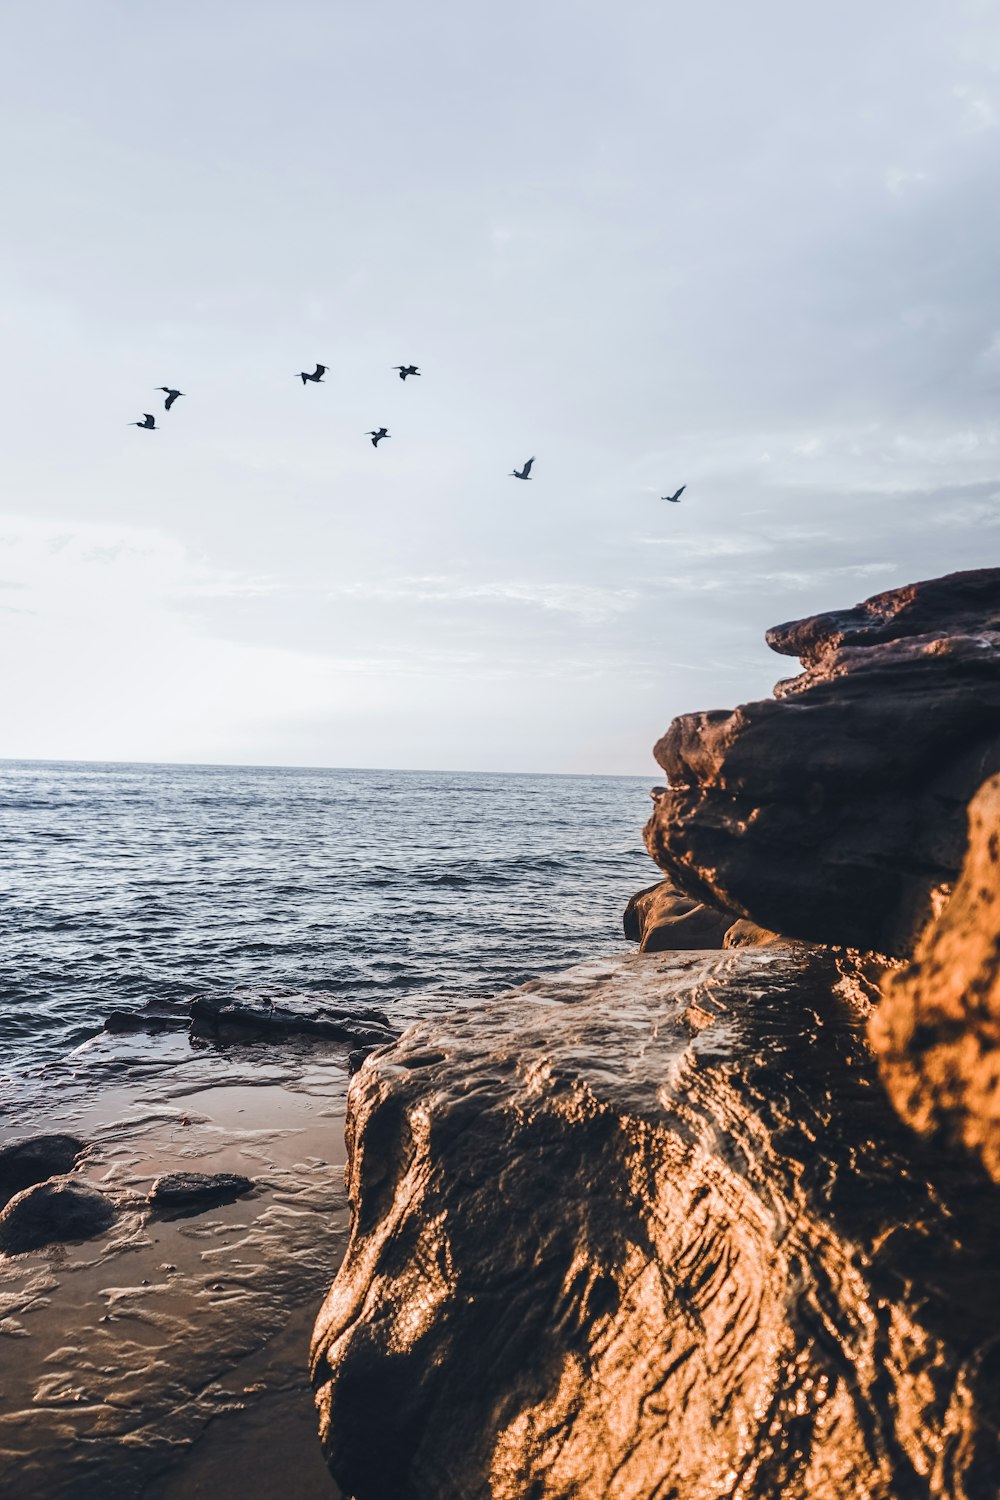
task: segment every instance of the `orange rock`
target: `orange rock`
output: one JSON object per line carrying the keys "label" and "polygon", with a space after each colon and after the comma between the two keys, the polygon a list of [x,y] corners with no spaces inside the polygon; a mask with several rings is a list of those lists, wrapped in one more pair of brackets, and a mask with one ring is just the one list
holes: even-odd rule
{"label": "orange rock", "polygon": [[898,1112],[921,1134],[943,1133],[978,1155],[991,1176],[1000,1182],[1000,775],[986,781],[969,806],[969,844],[961,877],[950,900],[925,931],[910,966],[883,980],[884,998],[869,1024],[885,1085]]}

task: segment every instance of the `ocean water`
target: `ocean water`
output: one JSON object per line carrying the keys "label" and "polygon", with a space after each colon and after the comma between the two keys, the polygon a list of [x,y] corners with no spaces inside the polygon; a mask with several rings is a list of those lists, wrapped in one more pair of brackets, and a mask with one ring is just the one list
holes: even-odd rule
{"label": "ocean water", "polygon": [[658,877],[640,839],[648,808],[648,781],[636,778],[0,761],[0,1075],[20,1076],[56,1059],[99,1031],[108,1011],[156,1000],[178,1002],[204,990],[272,986],[301,992],[324,991],[383,1006],[397,1023],[509,987],[596,954],[624,948],[620,916],[630,894]]}

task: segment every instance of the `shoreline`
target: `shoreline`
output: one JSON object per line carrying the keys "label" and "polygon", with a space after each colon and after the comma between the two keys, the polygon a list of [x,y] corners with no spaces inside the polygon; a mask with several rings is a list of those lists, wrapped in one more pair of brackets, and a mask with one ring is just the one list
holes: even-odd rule
{"label": "shoreline", "polygon": [[[100,1037],[75,1056],[75,1076],[50,1089],[49,1104],[0,1115],[0,1142],[68,1130],[90,1144],[73,1177],[101,1189],[118,1205],[118,1221],[101,1237],[0,1259],[0,1450],[9,1500],[90,1500],[184,1500],[202,1494],[216,1500],[265,1500],[280,1478],[303,1500],[327,1500],[337,1493],[321,1456],[308,1374],[308,1351],[313,1322],[348,1243],[343,1128],[348,1080],[345,1046],[303,1041],[191,1046],[187,1036]],[[252,1195],[184,1217],[152,1212],[145,1200],[154,1178],[171,1171],[240,1172],[256,1180]]]}

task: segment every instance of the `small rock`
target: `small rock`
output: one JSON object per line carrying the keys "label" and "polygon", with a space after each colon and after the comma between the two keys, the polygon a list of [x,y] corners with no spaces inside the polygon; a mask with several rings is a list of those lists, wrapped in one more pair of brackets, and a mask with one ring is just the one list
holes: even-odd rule
{"label": "small rock", "polygon": [[0,1208],[16,1194],[53,1176],[61,1176],[69,1172],[86,1147],[85,1143],[70,1135],[55,1134],[34,1137],[7,1145],[0,1149]]}
{"label": "small rock", "polygon": [[100,1233],[111,1225],[117,1216],[117,1209],[106,1196],[93,1187],[72,1178],[60,1177],[36,1184],[14,1195],[0,1214],[0,1249],[8,1254],[19,1254],[56,1242],[84,1240]]}
{"label": "small rock", "polygon": [[158,1209],[182,1209],[199,1211],[210,1206],[232,1200],[252,1190],[254,1186],[253,1180],[237,1174],[226,1173],[208,1174],[184,1172],[164,1175],[154,1182],[147,1201]]}

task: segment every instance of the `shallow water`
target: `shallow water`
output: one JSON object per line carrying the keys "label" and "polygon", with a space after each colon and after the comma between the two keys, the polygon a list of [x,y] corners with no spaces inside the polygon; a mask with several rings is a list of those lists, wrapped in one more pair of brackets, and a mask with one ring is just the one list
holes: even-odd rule
{"label": "shallow water", "polygon": [[150,1000],[179,1001],[205,989],[254,985],[329,992],[386,1006],[397,1024],[622,946],[621,914],[629,895],[658,876],[642,847],[641,830],[648,808],[648,782],[639,778],[520,776],[352,770],[93,764],[0,761],[0,1070],[18,1075],[57,1058],[96,1032],[109,1010]]}
{"label": "shallow water", "polygon": [[[176,1500],[205,1493],[217,1500],[261,1500],[274,1493],[274,1473],[282,1470],[289,1495],[335,1499],[318,1446],[307,1364],[312,1321],[344,1251],[347,1235],[343,1125],[347,1088],[345,1049],[292,1040],[277,1049],[250,1044],[193,1048],[186,1036],[95,1040],[45,1099],[33,1100],[32,1129],[69,1131],[89,1144],[76,1175],[108,1195],[119,1211],[113,1227],[86,1242],[54,1245],[18,1256],[0,1255],[0,1462],[5,1500],[92,1500],[146,1500]],[[238,1171],[254,1179],[254,1193],[183,1217],[151,1211],[146,1198],[156,1176],[177,1171]],[[23,1132],[16,1118],[0,1116],[0,1143]]]}

